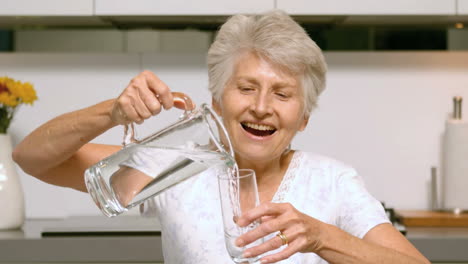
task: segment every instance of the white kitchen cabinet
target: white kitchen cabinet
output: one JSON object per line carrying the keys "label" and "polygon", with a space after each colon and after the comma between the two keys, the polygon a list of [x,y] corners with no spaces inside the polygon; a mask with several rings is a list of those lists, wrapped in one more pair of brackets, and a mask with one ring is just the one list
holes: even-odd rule
{"label": "white kitchen cabinet", "polygon": [[93,15],[93,0],[0,0],[0,16],[89,16]]}
{"label": "white kitchen cabinet", "polygon": [[458,11],[457,9],[457,14],[464,15],[468,15],[468,0],[456,0],[458,1],[457,5]]}
{"label": "white kitchen cabinet", "polygon": [[[321,0],[277,0],[277,7],[286,11],[291,14],[300,15],[456,15],[456,0],[374,0],[329,0],[325,1]],[[468,0],[457,0],[467,2]]]}
{"label": "white kitchen cabinet", "polygon": [[200,0],[196,1],[188,0],[135,0],[131,1],[125,0],[95,0],[95,11],[96,15],[107,15],[111,16],[120,15],[230,15],[238,13],[252,13],[266,11],[274,8],[274,0],[257,0],[253,1],[249,0]]}

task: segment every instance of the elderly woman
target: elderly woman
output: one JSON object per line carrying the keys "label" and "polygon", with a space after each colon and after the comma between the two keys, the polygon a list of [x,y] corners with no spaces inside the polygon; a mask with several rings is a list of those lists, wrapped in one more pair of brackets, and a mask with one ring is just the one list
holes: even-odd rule
{"label": "elderly woman", "polygon": [[[261,263],[430,263],[389,222],[380,203],[368,193],[355,170],[330,158],[290,149],[291,142],[297,132],[305,129],[311,112],[325,86],[326,65],[321,51],[301,27],[282,11],[273,11],[259,16],[237,15],[229,19],[221,28],[208,53],[209,80],[213,107],[222,118],[231,139],[239,168],[250,168],[256,172],[261,205],[243,214],[236,222],[243,227],[258,219],[263,221],[256,229],[237,238],[236,244],[242,246],[266,236],[264,244],[243,251],[245,257],[262,255]],[[14,160],[28,173],[46,182],[86,191],[82,172],[91,165],[117,151],[121,147],[87,143],[114,126],[135,122],[139,123],[174,105],[174,99],[170,89],[153,73],[144,71],[133,79],[117,99],[105,101],[93,106],[57,117],[35,130],[18,145],[13,154]],[[166,263],[233,263],[225,249],[218,190],[213,174],[205,172],[179,184],[156,197],[156,209],[162,228],[164,258]],[[175,105],[181,109],[185,106],[179,102]]]}

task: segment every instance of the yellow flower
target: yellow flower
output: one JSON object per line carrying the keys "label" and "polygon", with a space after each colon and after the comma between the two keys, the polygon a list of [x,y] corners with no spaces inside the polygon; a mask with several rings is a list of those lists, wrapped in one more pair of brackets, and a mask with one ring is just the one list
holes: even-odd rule
{"label": "yellow flower", "polygon": [[[19,103],[23,103],[32,105],[32,104],[37,98],[36,93],[32,84],[28,82],[23,83],[7,77],[2,77],[0,80],[0,87],[7,87],[5,88],[7,89],[6,93],[9,94],[8,100],[4,98],[5,102],[9,102],[8,106],[15,106],[19,104]],[[14,105],[13,100],[17,101]],[[1,88],[0,88],[0,92],[2,92]],[[8,97],[5,94],[4,97]]]}
{"label": "yellow flower", "polygon": [[14,96],[23,103],[30,104],[32,104],[37,98],[35,91],[31,83],[25,82],[27,83],[22,83],[18,81],[13,81],[9,83],[8,82],[8,87],[12,95]]}
{"label": "yellow flower", "polygon": [[8,77],[0,77],[0,93],[7,92],[9,91],[7,85],[7,81],[8,83],[9,79]]}
{"label": "yellow flower", "polygon": [[12,107],[16,107],[19,103],[18,98],[10,94],[7,92],[2,92],[4,93],[0,93],[0,104],[2,104],[5,106]]}
{"label": "yellow flower", "polygon": [[36,99],[37,101],[37,96],[33,86],[31,83],[27,82],[23,84],[23,92],[24,90],[23,96],[20,97],[21,99],[24,103],[32,105],[32,104]]}
{"label": "yellow flower", "polygon": [[0,133],[6,133],[12,120],[17,107],[21,104],[32,104],[37,98],[36,93],[32,84],[28,82],[23,83],[8,77],[0,77]]}

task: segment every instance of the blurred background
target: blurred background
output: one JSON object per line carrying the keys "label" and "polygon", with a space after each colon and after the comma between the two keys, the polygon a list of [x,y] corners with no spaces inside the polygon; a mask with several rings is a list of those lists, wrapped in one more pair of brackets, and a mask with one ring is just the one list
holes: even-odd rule
{"label": "blurred background", "polygon": [[[240,12],[260,12],[279,7],[294,16],[304,27],[325,53],[329,68],[327,88],[319,101],[319,107],[312,115],[308,128],[296,138],[294,147],[330,156],[354,166],[364,178],[371,193],[389,206],[405,209],[427,209],[430,205],[430,167],[440,165],[440,141],[447,115],[452,112],[452,96],[468,96],[468,29],[463,28],[468,18],[468,5],[466,0],[370,1],[299,1],[265,0],[252,3],[248,1],[200,1],[194,6],[181,0],[164,2],[144,1],[77,1],[22,1],[3,1],[0,10],[0,74],[35,84],[39,99],[33,107],[26,106],[20,108],[9,130],[15,144],[40,124],[59,114],[94,104],[102,100],[117,97],[133,76],[145,69],[152,70],[174,90],[185,91],[199,102],[211,102],[207,87],[205,55],[218,27],[229,15]],[[21,178],[25,192],[27,217],[52,217],[99,213],[86,195],[70,190],[49,186],[21,173]],[[117,144],[121,143],[122,129],[118,128],[95,140],[102,143]],[[142,135],[158,128],[159,121],[139,127]]]}
{"label": "blurred background", "polygon": [[[42,123],[60,114],[95,104],[103,100],[117,97],[135,75],[146,69],[153,71],[174,90],[187,92],[198,104],[211,101],[207,88],[207,74],[205,56],[219,26],[231,15],[238,13],[254,13],[279,8],[289,13],[300,23],[323,50],[329,67],[327,88],[319,100],[319,107],[313,112],[307,129],[295,138],[293,148],[327,155],[355,167],[365,180],[368,190],[388,207],[400,210],[431,210],[433,198],[431,168],[437,168],[437,180],[441,182],[442,139],[446,121],[453,112],[453,96],[468,98],[468,28],[468,0],[327,0],[260,0],[256,1],[238,0],[161,1],[139,0],[0,0],[0,76],[6,76],[33,83],[39,98],[32,107],[24,106],[19,109],[9,130],[14,146]],[[18,167],[26,204],[26,219],[63,218],[73,216],[96,216],[101,214],[87,194],[64,188],[47,185],[24,173]],[[174,110],[137,127],[139,135],[144,136],[161,127],[180,113]],[[118,144],[122,143],[123,128],[117,127],[94,140],[101,143]],[[436,198],[441,201],[442,188],[438,185]],[[138,215],[136,210],[128,214]]]}

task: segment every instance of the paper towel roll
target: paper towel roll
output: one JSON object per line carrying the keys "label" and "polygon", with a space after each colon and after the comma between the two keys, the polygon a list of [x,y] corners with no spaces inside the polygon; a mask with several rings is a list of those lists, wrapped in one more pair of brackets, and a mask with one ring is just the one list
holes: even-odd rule
{"label": "paper towel roll", "polygon": [[443,168],[444,190],[444,208],[448,210],[460,209],[463,210],[468,210],[468,121],[451,119],[446,121],[446,128],[444,136],[443,155]]}

